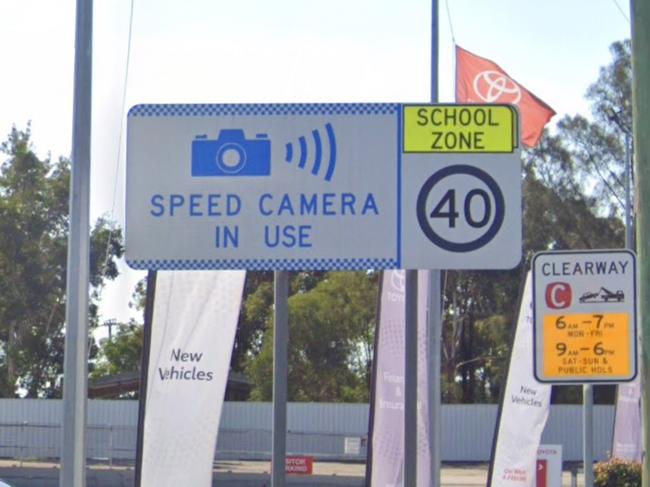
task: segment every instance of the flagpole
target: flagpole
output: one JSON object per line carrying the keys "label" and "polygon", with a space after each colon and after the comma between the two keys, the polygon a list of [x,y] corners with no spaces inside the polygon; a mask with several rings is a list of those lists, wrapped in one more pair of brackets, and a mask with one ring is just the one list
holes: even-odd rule
{"label": "flagpole", "polygon": [[[441,438],[442,420],[441,381],[442,305],[441,270],[429,270],[428,283],[429,287],[427,299],[429,312],[427,319],[429,352],[427,382],[428,380],[429,429],[428,433],[430,453],[430,487],[441,487]],[[432,0],[431,15],[431,88],[430,103],[438,103],[438,92],[439,36],[439,21],[438,0]]]}

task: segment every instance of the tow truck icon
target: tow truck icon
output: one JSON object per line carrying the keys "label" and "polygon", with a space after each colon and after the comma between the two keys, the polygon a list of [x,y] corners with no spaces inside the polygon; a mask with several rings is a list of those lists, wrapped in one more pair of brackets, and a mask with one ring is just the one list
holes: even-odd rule
{"label": "tow truck icon", "polygon": [[586,291],[579,299],[579,303],[597,303],[620,302],[624,302],[624,294],[622,290],[618,290],[614,292],[609,290],[604,287],[602,287],[596,292]]}

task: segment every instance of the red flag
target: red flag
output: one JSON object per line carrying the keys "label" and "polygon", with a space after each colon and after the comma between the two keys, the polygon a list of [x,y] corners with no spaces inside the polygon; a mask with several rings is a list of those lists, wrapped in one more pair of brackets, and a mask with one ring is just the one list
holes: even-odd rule
{"label": "red flag", "polygon": [[456,101],[460,103],[506,103],[516,105],[519,109],[521,117],[521,142],[530,148],[538,143],[544,127],[555,113],[553,109],[511,78],[502,68],[492,61],[475,55],[461,48],[456,45]]}

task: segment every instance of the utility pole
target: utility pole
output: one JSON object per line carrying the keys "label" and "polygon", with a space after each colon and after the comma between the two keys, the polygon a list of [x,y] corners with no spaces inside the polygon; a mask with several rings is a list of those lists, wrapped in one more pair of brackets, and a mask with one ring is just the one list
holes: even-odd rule
{"label": "utility pole", "polygon": [[[638,293],[642,340],[641,363],[643,418],[643,442],[646,453],[650,445],[650,385],[647,380],[650,368],[650,241],[647,237],[650,227],[650,138],[646,137],[650,126],[650,2],[643,0],[632,0],[630,4],[632,23],[632,62],[633,80],[632,85],[633,109],[634,158],[636,166],[636,193],[639,204],[637,215],[637,248],[639,264]],[[650,487],[650,466],[647,455],[644,455],[642,475],[643,487]]]}

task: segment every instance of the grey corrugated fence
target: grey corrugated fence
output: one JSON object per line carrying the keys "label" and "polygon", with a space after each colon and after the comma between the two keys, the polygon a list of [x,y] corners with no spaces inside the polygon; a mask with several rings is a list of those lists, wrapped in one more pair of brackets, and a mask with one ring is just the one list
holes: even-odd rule
{"label": "grey corrugated fence", "polygon": [[[364,461],[367,450],[368,405],[362,404],[289,403],[288,416],[288,453],[312,455],[319,459]],[[58,458],[60,445],[61,400],[0,399],[0,457],[21,459]],[[271,450],[271,405],[266,403],[227,402],[224,406],[220,426],[216,459],[269,459]],[[444,405],[443,409],[442,460],[448,462],[484,462],[489,460],[497,408],[495,405]],[[134,461],[137,415],[137,401],[118,401],[90,400],[88,411],[88,457],[108,461]],[[563,445],[564,461],[580,461],[582,457],[582,410],[580,406],[552,406],[551,414],[542,439],[543,443]],[[611,446],[613,406],[596,406],[594,413],[594,455],[596,459],[605,459]]]}

